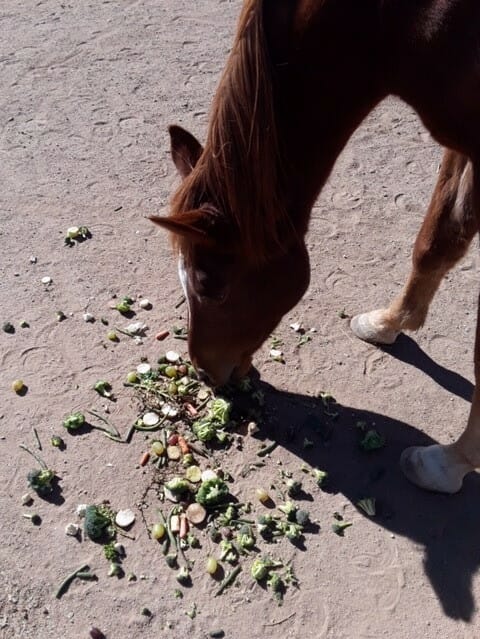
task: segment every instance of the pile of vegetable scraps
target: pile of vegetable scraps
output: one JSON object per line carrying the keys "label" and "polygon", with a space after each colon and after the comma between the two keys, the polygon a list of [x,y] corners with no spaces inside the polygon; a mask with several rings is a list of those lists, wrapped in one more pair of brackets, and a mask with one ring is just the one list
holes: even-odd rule
{"label": "pile of vegetable scraps", "polygon": [[[263,393],[255,391],[249,379],[242,380],[235,389],[227,388],[220,397],[199,381],[193,367],[176,352],[168,351],[155,368],[145,361],[127,376],[127,385],[134,388],[141,402],[142,410],[133,430],[152,433],[152,439],[140,462],[142,466],[153,465],[154,482],[160,501],[155,520],[147,522],[151,538],[160,543],[167,567],[176,571],[176,579],[181,586],[191,586],[194,563],[190,549],[207,549],[204,559],[206,572],[216,580],[214,594],[219,595],[234,582],[242,570],[247,570],[251,579],[269,589],[280,605],[288,585],[297,585],[291,564],[270,556],[269,547],[283,539],[295,544],[302,540],[310,525],[309,516],[292,501],[301,487],[301,482],[293,481],[286,475],[280,480],[285,485],[275,488],[279,501],[274,502],[268,491],[258,487],[254,501],[241,502],[236,494],[234,478],[221,466],[227,459],[228,451],[233,445],[241,447],[243,437],[237,433],[241,427],[253,435],[262,416]],[[259,449],[251,463],[245,466],[246,471],[265,466],[268,455],[276,446],[270,444]],[[243,404],[249,407],[244,413],[238,408]],[[198,551],[194,555],[198,563]]]}

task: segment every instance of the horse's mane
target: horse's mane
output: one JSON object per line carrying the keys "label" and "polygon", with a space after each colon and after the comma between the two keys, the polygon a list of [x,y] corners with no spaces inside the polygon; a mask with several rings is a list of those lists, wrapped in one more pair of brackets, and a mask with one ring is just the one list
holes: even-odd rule
{"label": "horse's mane", "polygon": [[274,80],[264,25],[264,0],[246,0],[241,13],[235,41],[214,99],[205,149],[192,173],[184,181],[172,200],[172,215],[187,211],[207,202],[215,207],[234,224],[234,232],[240,239],[244,256],[254,261],[262,261],[275,251],[285,243],[285,230],[288,219],[285,200],[283,196],[282,159],[274,107]]}

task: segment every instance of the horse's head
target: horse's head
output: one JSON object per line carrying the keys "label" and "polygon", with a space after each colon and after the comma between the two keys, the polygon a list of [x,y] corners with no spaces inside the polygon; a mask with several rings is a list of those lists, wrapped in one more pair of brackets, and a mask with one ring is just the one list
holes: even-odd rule
{"label": "horse's head", "polygon": [[[270,334],[285,313],[297,303],[307,288],[309,280],[309,262],[304,242],[296,240],[285,250],[259,263],[246,257],[231,217],[214,206],[207,193],[202,193],[192,210],[176,210],[171,217],[151,219],[173,234],[179,258],[179,276],[188,302],[189,318],[189,351],[192,362],[200,373],[214,385],[222,385],[232,377],[241,377],[250,369],[252,355]],[[189,179],[203,151],[199,142],[189,133],[178,127],[170,127],[172,157],[184,181]]]}

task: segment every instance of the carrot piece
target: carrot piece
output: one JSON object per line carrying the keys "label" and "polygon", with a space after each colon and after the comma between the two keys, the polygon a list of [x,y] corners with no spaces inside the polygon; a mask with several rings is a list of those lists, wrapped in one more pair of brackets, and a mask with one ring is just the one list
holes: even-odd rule
{"label": "carrot piece", "polygon": [[187,518],[185,514],[181,514],[180,517],[180,522],[179,537],[182,539],[186,537],[188,533],[188,529],[189,527]]}
{"label": "carrot piece", "polygon": [[179,447],[183,455],[187,454],[190,452],[190,448],[188,443],[183,436],[179,435],[177,444]]}
{"label": "carrot piece", "polygon": [[196,408],[191,404],[186,402],[184,405],[185,408],[190,415],[192,417],[196,417],[198,414],[198,412]]}
{"label": "carrot piece", "polygon": [[150,458],[150,454],[149,452],[145,452],[142,456],[140,460],[140,466],[145,466],[148,462]]}

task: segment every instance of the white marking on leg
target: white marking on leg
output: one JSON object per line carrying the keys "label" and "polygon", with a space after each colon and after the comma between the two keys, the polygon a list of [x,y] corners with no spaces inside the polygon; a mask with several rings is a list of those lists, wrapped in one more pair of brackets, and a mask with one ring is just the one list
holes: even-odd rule
{"label": "white marking on leg", "polygon": [[473,171],[471,162],[468,162],[465,167],[459,181],[455,202],[453,209],[453,218],[461,224],[466,214],[464,213],[465,207],[469,205],[468,199],[472,191]]}

